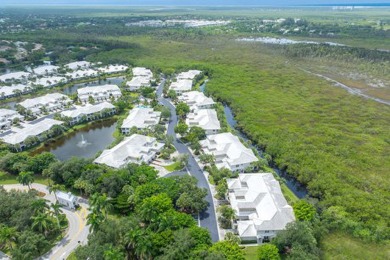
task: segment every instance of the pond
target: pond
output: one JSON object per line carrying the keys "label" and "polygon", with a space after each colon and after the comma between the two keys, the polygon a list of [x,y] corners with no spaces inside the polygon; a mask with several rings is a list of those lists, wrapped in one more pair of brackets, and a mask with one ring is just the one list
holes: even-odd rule
{"label": "pond", "polygon": [[101,151],[108,147],[115,139],[113,136],[117,124],[114,118],[102,121],[98,121],[94,123],[49,143],[47,143],[41,148],[33,153],[52,152],[59,160],[64,161],[69,159],[74,156],[84,158],[93,158],[97,152]]}
{"label": "pond", "polygon": [[121,77],[116,77],[108,78],[100,80],[100,83],[98,80],[94,81],[76,84],[73,85],[69,87],[63,89],[63,93],[68,95],[71,94],[75,93],[79,88],[90,86],[95,86],[108,84],[112,84],[120,86],[125,80],[125,77],[123,76]]}
{"label": "pond", "polygon": [[[289,175],[288,174],[287,172],[283,171],[275,166],[276,165],[270,165],[280,178],[281,177],[286,184],[289,189],[299,198],[304,198],[308,193],[308,192],[305,186],[297,181],[296,179]],[[235,120],[234,115],[230,107],[225,104],[224,105],[224,111],[227,122],[231,128],[235,129],[238,136],[244,140],[246,141],[250,140],[252,144],[253,143],[243,132],[236,128],[237,124],[237,121]],[[263,150],[259,147],[255,145],[250,145],[258,152],[259,156],[263,157]],[[205,90],[206,85],[205,83],[204,86],[202,84],[201,91]]]}

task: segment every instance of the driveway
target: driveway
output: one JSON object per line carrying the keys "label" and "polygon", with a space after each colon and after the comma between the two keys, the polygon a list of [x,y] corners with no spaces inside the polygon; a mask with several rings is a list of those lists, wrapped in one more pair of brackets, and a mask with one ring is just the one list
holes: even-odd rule
{"label": "driveway", "polygon": [[171,117],[169,122],[167,134],[174,137],[173,145],[180,154],[188,154],[189,158],[187,168],[190,174],[195,177],[198,181],[198,187],[207,189],[206,201],[208,202],[208,206],[206,210],[199,214],[200,221],[200,226],[205,228],[209,230],[213,242],[219,241],[218,223],[217,222],[213,199],[208,182],[203,172],[199,166],[191,152],[189,151],[188,147],[177,139],[175,134],[174,129],[178,121],[175,107],[166,99],[162,96],[163,88],[165,81],[164,79],[159,86],[157,90],[157,94],[158,100],[161,104],[170,109],[171,113]]}
{"label": "driveway", "polygon": [[[48,252],[44,255],[38,258],[39,259],[44,260],[48,259],[53,260],[60,260],[65,259],[81,244],[83,245],[87,243],[87,238],[89,233],[89,229],[86,218],[88,214],[88,205],[84,203],[80,203],[80,209],[77,211],[69,210],[65,208],[61,208],[62,211],[66,216],[68,220],[68,228],[66,233],[63,239],[55,246]],[[45,199],[52,203],[56,202],[54,194],[50,194],[46,186],[41,184],[35,183],[31,185],[33,189],[35,189],[41,192],[45,193],[44,199]],[[27,191],[29,187],[19,184],[12,184],[8,185],[2,185],[6,190],[10,190],[14,189]]]}

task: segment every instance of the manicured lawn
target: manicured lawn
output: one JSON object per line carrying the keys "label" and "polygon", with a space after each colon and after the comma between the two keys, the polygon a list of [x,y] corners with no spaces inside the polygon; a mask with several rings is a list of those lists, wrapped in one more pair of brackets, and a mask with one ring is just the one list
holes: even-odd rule
{"label": "manicured lawn", "polygon": [[73,251],[67,258],[67,260],[77,260],[76,256],[75,255]]}
{"label": "manicured lawn", "polygon": [[[12,184],[16,184],[19,182],[16,180],[17,176],[12,175],[2,172],[0,172],[0,185]],[[44,177],[39,175],[35,175],[34,178],[34,182],[46,185],[48,185],[48,179]]]}
{"label": "manicured lawn", "polygon": [[258,246],[248,246],[243,249],[245,257],[248,260],[256,260],[257,258],[257,252]]}
{"label": "manicured lawn", "polygon": [[181,170],[183,168],[180,166],[180,162],[176,162],[172,164],[167,166],[164,166],[164,168],[170,172]]}
{"label": "manicured lawn", "polygon": [[390,244],[377,244],[364,242],[342,233],[336,232],[338,233],[333,233],[326,236],[321,245],[324,253],[324,259],[333,259],[331,260],[344,259],[390,259]]}

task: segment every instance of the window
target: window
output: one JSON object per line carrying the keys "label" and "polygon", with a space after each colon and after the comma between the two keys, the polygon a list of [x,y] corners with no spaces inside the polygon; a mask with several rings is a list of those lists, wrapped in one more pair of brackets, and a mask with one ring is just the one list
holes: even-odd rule
{"label": "window", "polygon": [[265,230],[264,233],[269,233],[270,231],[269,230]]}

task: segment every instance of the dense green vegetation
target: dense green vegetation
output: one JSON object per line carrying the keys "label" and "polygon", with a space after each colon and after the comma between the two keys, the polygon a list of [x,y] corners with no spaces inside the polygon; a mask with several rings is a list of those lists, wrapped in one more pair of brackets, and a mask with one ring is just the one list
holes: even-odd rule
{"label": "dense green vegetation", "polygon": [[60,213],[60,204],[52,204],[49,206],[45,200],[39,197],[37,191],[31,190],[27,193],[14,191],[7,192],[0,186],[0,250],[7,252],[12,256],[12,259],[34,259],[48,251],[62,235],[62,232],[67,225],[67,221],[65,215]]}

